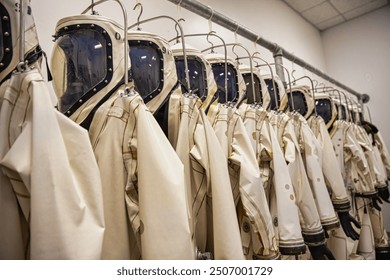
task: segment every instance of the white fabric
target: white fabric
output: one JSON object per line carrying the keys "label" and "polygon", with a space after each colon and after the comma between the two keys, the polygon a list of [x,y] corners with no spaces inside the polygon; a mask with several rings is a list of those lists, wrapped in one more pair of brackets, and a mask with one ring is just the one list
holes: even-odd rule
{"label": "white fabric", "polygon": [[99,173],[89,140],[87,132],[54,109],[48,91],[41,75],[36,69],[28,72],[13,74],[9,86],[5,91],[1,109],[0,124],[1,144],[0,148],[1,184],[0,207],[1,219],[0,258],[5,259],[23,258],[40,259],[100,259],[104,230],[102,191]]}

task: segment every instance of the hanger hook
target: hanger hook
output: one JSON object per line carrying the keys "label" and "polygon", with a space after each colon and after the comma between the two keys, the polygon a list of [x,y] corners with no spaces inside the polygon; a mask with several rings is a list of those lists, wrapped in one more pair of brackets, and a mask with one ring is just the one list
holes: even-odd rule
{"label": "hanger hook", "polygon": [[293,83],[295,86],[295,81],[297,80],[294,74],[296,72],[295,68],[293,71],[292,69],[291,75],[293,78]]}
{"label": "hanger hook", "polygon": [[235,55],[236,56],[236,60],[239,64],[239,56],[235,51],[235,47],[238,45],[233,45],[232,47],[232,51]]}
{"label": "hanger hook", "polygon": [[319,82],[317,80],[313,79],[312,79],[314,83],[315,81],[315,85],[314,90],[317,91],[317,89]]}
{"label": "hanger hook", "polygon": [[185,19],[184,18],[180,18],[180,20],[179,18],[175,24],[176,36],[177,40],[176,38],[176,43],[179,43],[180,42],[179,38],[181,37],[180,35],[180,31],[178,29],[180,21],[186,22],[185,21]]}
{"label": "hanger hook", "polygon": [[133,10],[136,10],[137,7],[140,7],[140,12],[137,18],[137,30],[141,30],[139,26],[140,19],[143,12],[143,7],[142,3],[138,2],[134,7]]}
{"label": "hanger hook", "polygon": [[214,45],[209,39],[209,35],[211,35],[217,32],[213,31],[211,31],[207,34],[206,39],[209,44],[210,42],[211,48],[211,53],[214,53]]}

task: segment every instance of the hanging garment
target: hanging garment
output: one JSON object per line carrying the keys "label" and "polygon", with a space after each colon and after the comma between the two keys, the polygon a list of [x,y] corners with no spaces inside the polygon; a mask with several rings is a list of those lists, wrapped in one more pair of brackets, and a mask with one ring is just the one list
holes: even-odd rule
{"label": "hanging garment", "polygon": [[322,226],[326,230],[330,230],[340,226],[339,222],[333,207],[325,181],[322,168],[322,162],[323,152],[318,141],[303,116],[298,113],[289,113],[290,116],[295,129],[295,134],[299,144],[302,157],[304,159],[305,169],[316,204]]}
{"label": "hanging garment", "polygon": [[[119,35],[124,32],[120,25],[104,17],[95,15],[82,15],[62,19],[58,24],[56,30],[56,44],[54,49],[52,62],[55,75],[54,79],[55,89],[60,101],[60,109],[70,118],[88,129],[93,149],[99,168],[102,181],[104,210],[106,229],[104,237],[102,259],[195,259],[195,253],[190,229],[188,207],[185,194],[183,166],[153,116],[148,110],[141,97],[132,88],[124,89],[123,80],[125,71],[124,60],[130,58],[124,54],[125,43]],[[63,77],[68,77],[64,82]]]}
{"label": "hanging garment", "polygon": [[390,155],[388,150],[386,146],[380,131],[377,133],[376,133],[374,137],[376,145],[377,146],[379,151],[384,165],[386,170],[387,176],[387,178],[390,178]]}
{"label": "hanging garment", "polygon": [[0,214],[2,226],[0,230],[0,259],[100,259],[105,226],[104,221],[101,183],[98,168],[90,144],[87,132],[55,110],[44,81],[37,69],[13,74],[8,87],[1,87],[5,92],[0,94],[3,98],[0,120],[0,170]]}
{"label": "hanging garment", "polygon": [[383,164],[382,160],[375,151],[373,144],[374,143],[373,138],[370,137],[362,126],[355,124],[351,124],[353,130],[359,143],[363,149],[369,166],[372,177],[374,181],[375,188],[379,188],[387,186],[386,180],[387,182],[387,177],[383,169]]}
{"label": "hanging garment", "polygon": [[236,108],[222,104],[211,105],[208,116],[228,161],[230,181],[241,231],[241,237],[245,254],[247,259],[275,259],[279,255],[271,217],[262,182],[255,152],[251,145],[250,140],[242,120]]}
{"label": "hanging garment", "polygon": [[[349,196],[352,203],[351,215],[357,220],[362,222],[364,213],[367,212],[367,206],[370,202],[370,198],[364,198],[364,196],[371,197],[375,192],[368,164],[363,151],[358,142],[350,126],[346,121],[341,120],[337,120],[333,123],[330,134],[335,152],[346,187]],[[364,257],[358,253],[358,249],[359,243],[369,241],[364,245],[360,245],[363,249],[371,246],[372,229],[367,228],[368,224],[366,222],[364,231],[357,229],[356,230],[360,235],[360,240],[354,241],[346,237],[345,233],[341,230],[337,229],[331,232],[328,244],[337,259],[360,259]],[[360,195],[362,197],[356,197],[356,194]]]}
{"label": "hanging garment", "polygon": [[24,57],[20,58],[19,56],[20,48],[20,24],[20,13],[16,7],[19,7],[19,0],[5,0],[0,2],[0,85],[6,80],[9,79],[12,73],[17,67],[21,59],[31,65],[42,57],[42,52],[40,48],[34,20],[31,10],[31,0],[23,0],[24,19],[25,23],[24,30]]}
{"label": "hanging garment", "polygon": [[262,180],[271,215],[280,253],[284,255],[298,255],[304,253],[306,249],[302,236],[298,208],[296,204],[296,199],[289,174],[287,165],[275,134],[271,126],[266,112],[263,108],[257,107],[247,104],[243,104],[239,107],[239,111],[244,123],[247,133],[252,136],[250,139],[252,147],[256,154],[257,162],[259,166]]}
{"label": "hanging garment", "polygon": [[[383,162],[378,149],[375,144],[374,137],[370,137],[367,132],[363,127],[359,125],[353,124],[354,130],[360,145],[361,145],[365,152],[366,158],[369,164],[370,170],[374,183],[376,191],[387,187],[387,176]],[[368,212],[370,220],[370,224],[372,228],[374,239],[375,248],[386,248],[387,252],[389,249],[389,242],[387,234],[383,222],[383,216],[382,212],[375,208],[371,202],[368,206]]]}
{"label": "hanging garment", "polygon": [[216,259],[244,259],[238,222],[229,177],[228,166],[226,158],[213,129],[203,110],[200,110],[201,100],[195,95],[183,95],[179,93],[173,93],[169,101],[169,139],[184,165],[188,199],[188,203],[191,207],[192,213],[191,217],[197,249],[201,255],[210,257],[209,252]]}
{"label": "hanging garment", "polygon": [[[320,216],[322,224],[325,230],[329,230],[339,226],[339,222],[330,199],[328,187],[326,184],[323,168],[322,160],[325,155],[321,146],[315,135],[305,119],[314,118],[313,113],[317,113],[315,110],[315,104],[313,94],[308,86],[302,85],[295,85],[290,87],[286,94],[281,101],[281,109],[288,109],[290,116],[295,128],[295,132],[300,148],[301,153],[304,160],[306,172],[312,189]],[[342,181],[340,172],[336,169],[341,180]],[[345,194],[344,199],[348,199],[344,190]],[[342,205],[342,207],[348,207],[349,205]],[[328,176],[333,177],[329,173]],[[346,203],[343,199],[342,203]]]}
{"label": "hanging garment", "polygon": [[[264,109],[268,109],[270,105],[271,99],[268,89],[263,77],[262,77],[258,68],[250,68],[250,66],[243,64],[239,64],[239,69],[244,79],[247,91],[246,98],[245,102],[249,104],[260,104]],[[255,95],[252,91],[252,87],[250,86],[251,82],[251,72],[253,72],[254,81],[255,89]]]}
{"label": "hanging garment", "polygon": [[341,169],[338,165],[339,161],[337,159],[333,146],[332,141],[329,134],[323,118],[318,116],[311,116],[308,121],[310,127],[317,139],[323,151],[321,163],[322,163],[322,169],[324,176],[326,184],[328,187],[333,205],[335,211],[348,211],[351,209],[351,205],[346,189],[342,175]]}
{"label": "hanging garment", "polygon": [[325,243],[325,237],[320,218],[306,172],[299,145],[295,132],[293,122],[287,114],[279,112],[271,111],[269,113],[270,122],[276,133],[279,144],[282,149],[288,168],[300,212],[301,224],[302,232],[305,242],[309,246],[316,246]]}
{"label": "hanging garment", "polygon": [[104,240],[104,258],[111,259],[174,259],[193,259],[195,254],[191,237],[184,184],[183,166],[155,120],[144,104],[140,96],[136,94],[130,97],[121,97],[117,92],[97,110],[90,129],[90,138],[101,173],[105,203],[105,216],[107,223],[107,233]]}

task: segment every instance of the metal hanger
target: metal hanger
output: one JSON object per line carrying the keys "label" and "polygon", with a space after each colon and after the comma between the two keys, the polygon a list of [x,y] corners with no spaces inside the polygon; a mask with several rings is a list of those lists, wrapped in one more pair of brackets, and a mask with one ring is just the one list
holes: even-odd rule
{"label": "metal hanger", "polygon": [[140,18],[143,12],[143,7],[142,3],[138,2],[133,8],[133,10],[136,10],[137,7],[140,7],[140,12],[137,18],[137,30],[141,30],[139,26]]}
{"label": "metal hanger", "polygon": [[16,68],[19,73],[30,70],[29,66],[27,61],[25,61],[25,9],[24,5],[23,0],[19,0],[19,10],[20,14],[19,21],[20,19],[19,25],[20,23],[19,30],[19,62]]}

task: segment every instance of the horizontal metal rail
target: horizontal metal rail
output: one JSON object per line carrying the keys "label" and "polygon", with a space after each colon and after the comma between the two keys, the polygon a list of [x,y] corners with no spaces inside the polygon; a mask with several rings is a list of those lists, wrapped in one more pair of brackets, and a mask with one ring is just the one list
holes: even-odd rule
{"label": "horizontal metal rail", "polygon": [[282,64],[282,57],[287,59],[311,72],[337,86],[356,96],[361,102],[366,103],[370,100],[369,95],[360,93],[341,83],[320,70],[311,65],[302,59],[289,52],[277,44],[266,39],[247,28],[239,24],[234,20],[195,0],[167,0],[170,2],[178,5],[196,14],[214,22],[223,27],[234,32],[247,39],[258,44],[272,52],[274,56],[276,64],[276,69],[282,80],[284,81],[284,72],[278,64]]}

